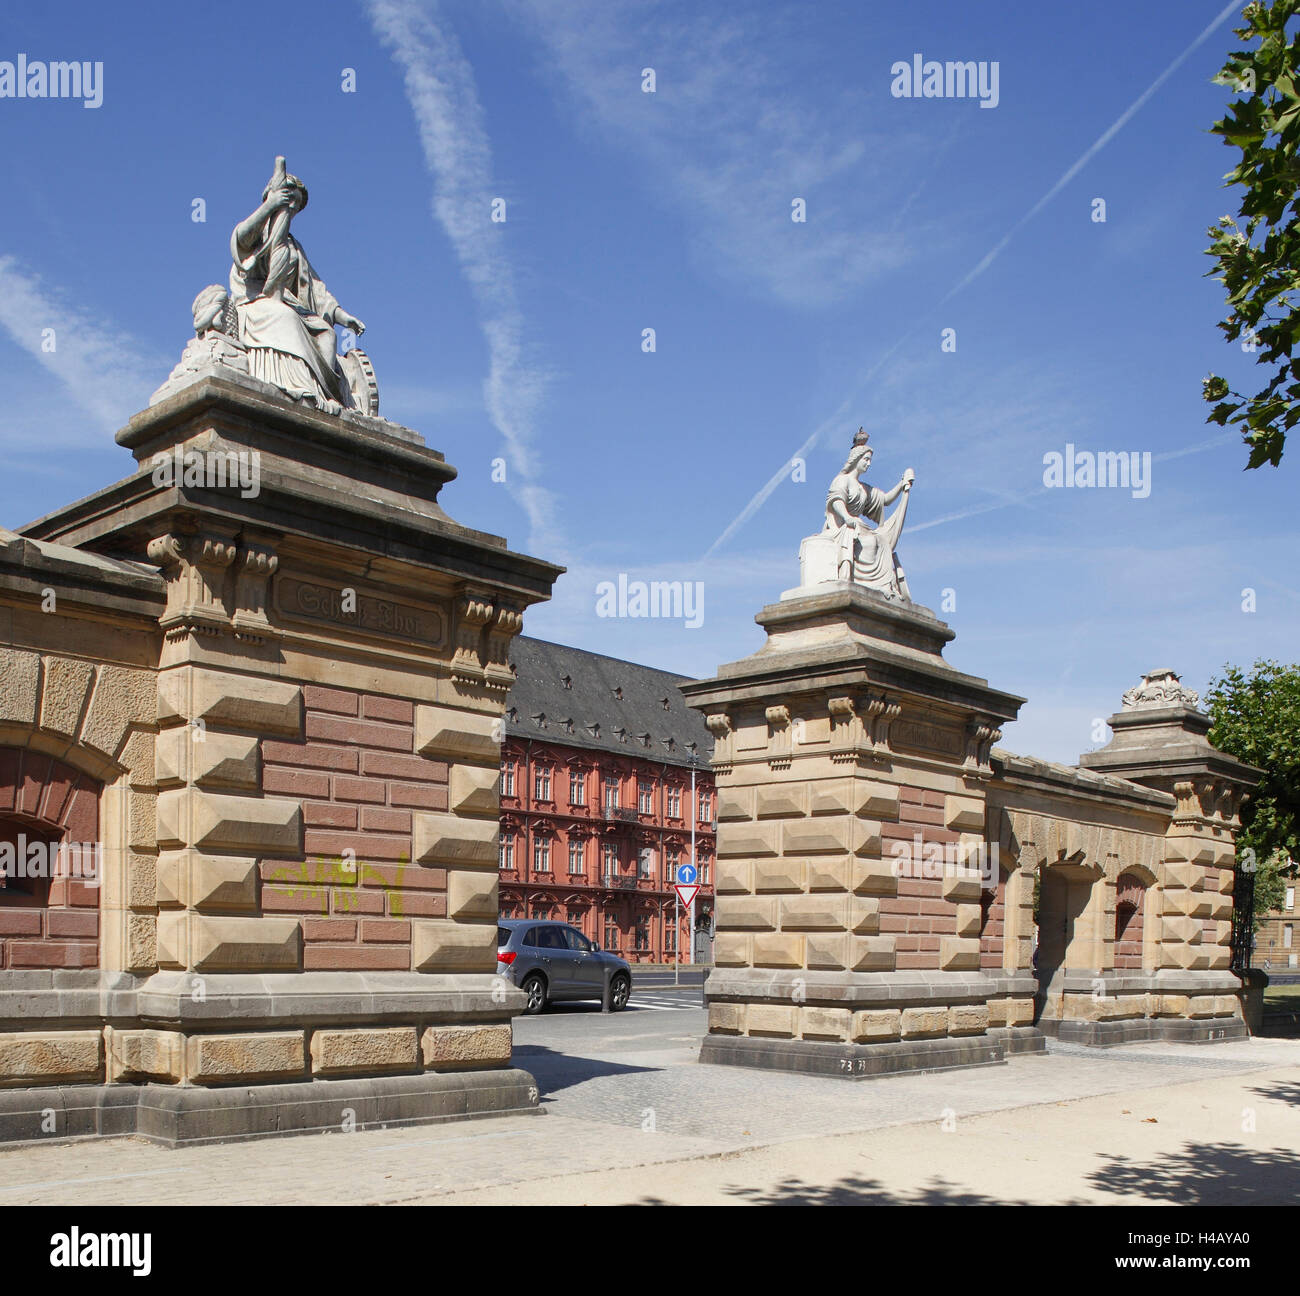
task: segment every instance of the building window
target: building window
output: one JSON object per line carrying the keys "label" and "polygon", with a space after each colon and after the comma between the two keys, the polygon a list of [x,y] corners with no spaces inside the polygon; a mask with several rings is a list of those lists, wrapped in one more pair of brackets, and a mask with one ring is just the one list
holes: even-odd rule
{"label": "building window", "polygon": [[666,789],[667,805],[667,816],[671,818],[681,818],[681,787],[671,786]]}
{"label": "building window", "polygon": [[582,912],[576,909],[570,908],[567,912],[567,923],[581,931],[582,929]]}
{"label": "building window", "polygon": [[710,867],[709,860],[706,858],[697,861],[698,865],[698,876],[697,880],[702,887],[707,887],[709,884],[709,877]]}
{"label": "building window", "polygon": [[535,770],[534,781],[534,800],[548,802],[552,799],[551,794],[551,771],[549,767],[539,767]]}
{"label": "building window", "polygon": [[568,846],[568,870],[570,874],[582,874],[585,870],[585,842],[580,839],[570,839]]}
{"label": "building window", "polygon": [[681,861],[681,849],[676,846],[669,846],[666,851],[666,883],[671,884],[676,882],[678,871]]}
{"label": "building window", "polygon": [[501,869],[510,870],[515,869],[515,836],[511,833],[503,833],[500,838],[500,844],[499,865]]}
{"label": "building window", "polygon": [[1283,928],[1283,948],[1288,950],[1292,948],[1293,936],[1293,928],[1291,924],[1286,924]]}
{"label": "building window", "polygon": [[570,785],[569,800],[571,806],[585,806],[585,780],[582,772],[570,772]]}
{"label": "building window", "polygon": [[653,848],[645,847],[640,852],[638,858],[638,877],[643,880],[650,880],[653,875]]}
{"label": "building window", "polygon": [[604,805],[606,809],[617,809],[620,804],[620,798],[619,779],[615,776],[607,776],[604,781]]}
{"label": "building window", "polygon": [[698,815],[700,823],[712,823],[712,794],[708,791],[700,791],[698,795]]}
{"label": "building window", "polygon": [[649,949],[649,928],[648,921],[644,918],[636,920],[635,926],[635,950],[640,951],[645,951]]}
{"label": "building window", "polygon": [[533,841],[533,869],[535,873],[551,873],[551,842],[549,838],[541,837],[535,837]]}
{"label": "building window", "polygon": [[638,782],[638,810],[640,814],[648,815],[653,813],[653,783],[643,780]]}
{"label": "building window", "polygon": [[1285,895],[1285,907],[1288,912],[1294,910],[1295,904],[1295,887],[1287,887]]}
{"label": "building window", "polygon": [[665,915],[664,920],[664,952],[670,954],[675,954],[677,947],[677,927],[671,916]]}
{"label": "building window", "polygon": [[617,923],[614,915],[607,912],[604,916],[604,933],[603,946],[606,951],[617,951],[619,947],[619,933]]}
{"label": "building window", "polygon": [[503,761],[502,766],[501,797],[515,797],[516,761],[512,760]]}
{"label": "building window", "polygon": [[617,874],[618,866],[618,848],[616,843],[606,842],[602,844],[602,871],[607,884]]}

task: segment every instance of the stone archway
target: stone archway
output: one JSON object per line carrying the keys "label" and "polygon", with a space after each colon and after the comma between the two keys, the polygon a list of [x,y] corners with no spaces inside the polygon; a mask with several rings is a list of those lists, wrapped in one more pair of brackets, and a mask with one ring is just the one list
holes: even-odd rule
{"label": "stone archway", "polygon": [[1076,860],[1045,865],[1040,871],[1037,921],[1038,935],[1035,970],[1038,987],[1035,1003],[1035,1020],[1063,1017],[1064,980],[1066,973],[1093,971],[1099,968],[1095,925],[1096,885],[1104,876],[1101,869]]}
{"label": "stone archway", "polygon": [[0,966],[7,970],[93,968],[99,966],[99,931],[103,860],[99,813],[102,785],[60,759],[32,749],[0,747],[0,861],[16,872],[0,886]]}

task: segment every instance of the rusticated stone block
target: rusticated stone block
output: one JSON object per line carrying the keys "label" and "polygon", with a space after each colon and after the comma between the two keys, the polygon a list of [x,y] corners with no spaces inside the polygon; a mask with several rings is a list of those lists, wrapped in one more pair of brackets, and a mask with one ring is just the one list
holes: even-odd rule
{"label": "rusticated stone block", "polygon": [[852,880],[854,893],[880,896],[897,894],[898,886],[898,876],[894,870],[896,861],[876,858],[854,859],[852,863]]}
{"label": "rusticated stone block", "polygon": [[751,861],[735,860],[718,860],[716,870],[716,890],[719,895],[730,894],[747,894],[753,891],[753,867]]}
{"label": "rusticated stone block", "polygon": [[881,844],[880,825],[873,821],[852,817],[823,817],[783,823],[783,851],[788,855],[802,854],[851,853],[861,855],[878,854]]}
{"label": "rusticated stone block", "polygon": [[754,788],[719,787],[717,794],[717,821],[730,823],[754,818]]}
{"label": "rusticated stone block", "polygon": [[769,784],[758,787],[756,791],[756,812],[758,818],[785,818],[806,815],[807,795],[807,786],[801,782],[789,784]]}
{"label": "rusticated stone block", "polygon": [[495,918],[498,913],[498,879],[495,872],[489,873],[483,871],[449,870],[447,877],[447,913],[449,918],[458,919]]}
{"label": "rusticated stone block", "polygon": [[851,953],[850,966],[853,971],[894,971],[896,956],[894,935],[878,936],[854,936],[850,938],[850,947]]}
{"label": "rusticated stone block", "polygon": [[898,1039],[901,1034],[901,1011],[896,1009],[858,1011],[853,1013],[851,1027],[851,1036],[854,1042],[863,1043],[885,1042]]}
{"label": "rusticated stone block", "polygon": [[780,902],[780,927],[787,931],[845,931],[848,926],[848,897],[825,894],[808,894],[781,897]]}
{"label": "rusticated stone block", "polygon": [[304,1031],[289,1031],[189,1036],[186,1042],[186,1075],[192,1083],[211,1085],[259,1080],[286,1080],[302,1077],[306,1071],[306,1048]]}
{"label": "rusticated stone block", "polygon": [[847,969],[850,957],[850,939],[847,934],[839,933],[809,932],[805,939],[805,953],[806,965],[809,970],[828,970],[837,971]]}
{"label": "rusticated stone block", "polygon": [[498,816],[500,806],[499,798],[500,776],[499,764],[489,768],[458,763],[451,767],[449,775],[449,807],[455,814],[473,814]]}
{"label": "rusticated stone block", "polygon": [[146,1029],[117,1029],[110,1026],[105,1028],[107,1052],[108,1081],[156,1080],[172,1084],[184,1079],[184,1036],[178,1032]]}
{"label": "rusticated stone block", "polygon": [[299,736],[302,731],[303,704],[301,686],[264,676],[225,673],[204,668],[186,666],[166,671],[157,678],[157,720],[163,725],[200,720],[207,726],[251,731],[264,736]]}
{"label": "rusticated stone block", "polygon": [[873,819],[897,820],[899,810],[899,788],[895,785],[864,778],[843,778],[821,781],[813,786],[810,806],[812,815],[853,814]]}
{"label": "rusticated stone block", "polygon": [[977,904],[957,904],[956,921],[956,935],[960,937],[979,937],[982,924],[982,905]]}
{"label": "rusticated stone block", "polygon": [[814,1006],[804,1006],[799,1009],[798,1020],[801,1038],[808,1040],[822,1040],[845,1041],[848,1037],[853,1014],[852,1010]]}
{"label": "rusticated stone block", "polygon": [[423,972],[493,972],[496,967],[496,923],[461,923],[448,918],[412,921],[412,957],[415,970]]}
{"label": "rusticated stone block", "polygon": [[97,1082],[103,1079],[103,1039],[99,1030],[43,1031],[0,1034],[0,1087],[14,1087],[24,1085],[48,1085]]}
{"label": "rusticated stone block", "polygon": [[1006,1025],[1015,1027],[1033,1025],[1035,1006],[1033,998],[1007,999]]}
{"label": "rusticated stone block", "polygon": [[69,738],[76,737],[81,718],[94,676],[94,668],[91,663],[63,657],[49,656],[43,658],[44,674],[40,706],[40,728]]}
{"label": "rusticated stone block", "polygon": [[947,1031],[949,1035],[969,1035],[985,1033],[990,1026],[990,1015],[987,1005],[953,1005],[948,1008]]}
{"label": "rusticated stone block", "polygon": [[184,788],[160,794],[158,798],[158,844],[164,848],[192,846],[265,855],[301,853],[302,833],[302,813],[299,801],[282,798],[225,795]]}
{"label": "rusticated stone block", "polygon": [[965,869],[945,870],[942,882],[942,895],[945,900],[958,904],[974,904],[978,907],[982,885],[980,875],[974,871]]}
{"label": "rusticated stone block", "polygon": [[778,854],[777,841],[781,825],[777,822],[758,823],[747,822],[720,829],[718,833],[716,851],[718,858],[745,858],[770,857]]}
{"label": "rusticated stone block", "polygon": [[717,927],[719,931],[742,930],[775,930],[777,923],[777,900],[773,898],[745,897],[730,898],[717,906]]}
{"label": "rusticated stone block", "polygon": [[440,1071],[484,1069],[509,1066],[512,1050],[512,1030],[509,1023],[475,1026],[442,1026],[426,1028],[421,1039],[423,1062],[426,1069]]}
{"label": "rusticated stone block", "polygon": [[156,749],[156,776],[160,786],[191,783],[204,787],[227,787],[254,790],[260,786],[260,741],[256,735],[229,734],[184,726],[165,730],[158,735]]}
{"label": "rusticated stone block", "polygon": [[258,895],[258,875],[256,859],[245,857],[212,856],[194,850],[165,851],[158,856],[156,872],[156,896],[158,905],[217,911],[241,910],[256,911]]}
{"label": "rusticated stone block", "polygon": [[800,968],[804,966],[804,946],[803,937],[795,934],[777,933],[756,933],[752,936],[753,946],[753,965],[757,967]]}
{"label": "rusticated stone block", "polygon": [[804,862],[794,859],[780,859],[772,860],[760,859],[752,862],[754,889],[757,893],[801,892],[803,888]]}
{"label": "rusticated stone block", "polygon": [[722,967],[750,966],[751,962],[753,935],[742,932],[719,930],[715,939],[714,952],[715,965]]}
{"label": "rusticated stone block", "polygon": [[451,761],[498,762],[504,729],[502,715],[454,710],[442,706],[418,705],[415,714],[415,749],[421,754]]}
{"label": "rusticated stone block", "polygon": [[460,868],[477,867],[497,869],[499,844],[498,839],[499,825],[496,819],[471,819],[448,813],[430,812],[415,814],[413,822],[413,847],[416,861],[423,864],[438,863]]}
{"label": "rusticated stone block", "polygon": [[849,905],[850,929],[857,935],[877,935],[879,930],[880,904],[879,898],[854,895]]}
{"label": "rusticated stone block", "polygon": [[191,966],[198,971],[261,971],[298,969],[301,961],[301,927],[296,919],[272,917],[224,917],[195,914],[190,917]]}
{"label": "rusticated stone block", "polygon": [[944,798],[944,821],[947,828],[961,832],[983,832],[985,825],[985,802],[981,799],[949,794]]}
{"label": "rusticated stone block", "polygon": [[736,1035],[743,1034],[745,1030],[745,1004],[735,1003],[711,1002],[708,1011],[708,1032],[714,1034],[727,1034]]}
{"label": "rusticated stone block", "polygon": [[980,951],[978,939],[948,936],[942,936],[940,942],[939,966],[944,971],[978,971],[980,964]]}
{"label": "rusticated stone block", "polygon": [[314,1031],[311,1038],[310,1051],[313,1073],[322,1076],[365,1075],[416,1070],[418,1059],[417,1031],[413,1026],[376,1029],[322,1029]]}
{"label": "rusticated stone block", "polygon": [[945,1036],[948,1026],[948,1010],[942,1007],[930,1008],[913,1007],[902,1010],[901,1035],[905,1039]]}
{"label": "rusticated stone block", "polygon": [[782,1005],[766,1003],[752,1003],[747,1006],[746,1023],[749,1035],[754,1036],[772,1036],[790,1038],[795,1032],[796,1008],[792,1005]]}
{"label": "rusticated stone block", "polygon": [[11,721],[27,725],[36,724],[40,682],[40,658],[34,653],[11,648],[0,648],[0,721]]}
{"label": "rusticated stone block", "polygon": [[821,856],[811,858],[804,862],[805,875],[808,890],[814,892],[844,892],[850,888],[852,871],[850,858],[846,856],[839,858]]}

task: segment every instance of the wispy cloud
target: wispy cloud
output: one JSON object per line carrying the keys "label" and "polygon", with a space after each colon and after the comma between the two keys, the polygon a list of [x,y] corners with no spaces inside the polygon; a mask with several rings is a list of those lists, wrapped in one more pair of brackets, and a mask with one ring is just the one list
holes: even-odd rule
{"label": "wispy cloud", "polygon": [[415,118],[426,163],[434,182],[433,213],[449,238],[477,304],[489,354],[489,370],[483,389],[489,416],[505,442],[508,487],[525,511],[531,530],[529,546],[555,554],[560,549],[554,494],[538,483],[540,465],[535,447],[536,425],[549,378],[528,342],[511,262],[503,247],[506,226],[490,221],[493,196],[492,150],[471,67],[454,34],[439,18],[437,6],[409,0],[370,0],[366,6],[374,30],[402,72],[406,94]]}
{"label": "wispy cloud", "polygon": [[150,355],[134,338],[68,302],[65,294],[50,286],[9,255],[0,257],[0,325],[14,342],[62,382],[71,398],[94,419],[93,440],[100,441],[104,431],[114,431],[146,403],[149,393],[166,377],[166,361]]}
{"label": "wispy cloud", "polygon": [[[1238,0],[1232,0],[1128,107],[1010,228],[987,253],[938,300],[934,309],[948,302],[987,270],[1018,233],[1056,197],[1125,126],[1196,49],[1220,26],[1240,8]],[[830,429],[842,426],[845,417],[860,401],[862,393],[884,364],[920,326],[924,315],[916,320],[865,373],[834,414],[822,422],[795,452],[796,457],[806,455]],[[755,493],[707,551],[710,555],[732,538],[760,509],[789,471],[788,460]],[[983,506],[928,523],[932,527],[985,512],[994,506]]]}
{"label": "wispy cloud", "polygon": [[[905,238],[895,219],[899,200],[893,166],[914,142],[897,129],[872,133],[863,129],[862,91],[826,111],[827,86],[801,52],[807,17],[801,9],[768,9],[760,26],[711,6],[707,13],[668,3],[609,4],[606,0],[519,0],[510,7],[527,17],[584,118],[640,160],[654,192],[683,216],[699,263],[790,306],[818,306],[842,299],[914,255],[916,225]],[[807,201],[807,223],[791,221],[792,200]],[[654,69],[655,93],[642,91],[642,68]]]}

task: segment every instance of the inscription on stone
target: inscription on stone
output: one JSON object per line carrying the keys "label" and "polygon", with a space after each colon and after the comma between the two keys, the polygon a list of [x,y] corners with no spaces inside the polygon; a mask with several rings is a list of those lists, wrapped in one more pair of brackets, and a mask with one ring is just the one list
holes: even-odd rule
{"label": "inscription on stone", "polygon": [[891,745],[920,752],[926,752],[954,758],[962,755],[963,748],[960,736],[952,730],[935,725],[917,721],[896,721],[890,728]]}
{"label": "inscription on stone", "polygon": [[352,597],[345,597],[344,590],[283,576],[276,585],[276,607],[282,616],[354,627],[372,633],[407,639],[430,646],[442,646],[445,635],[445,620],[437,610],[416,608],[359,591]]}

